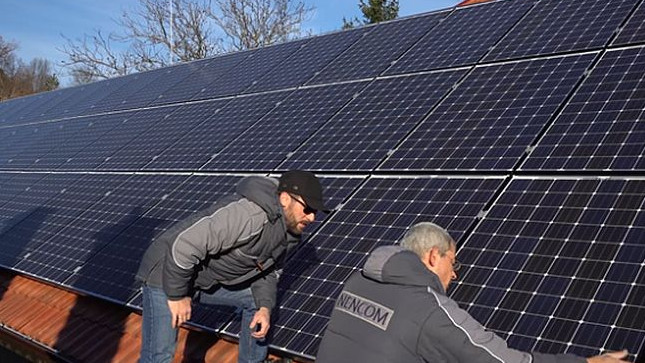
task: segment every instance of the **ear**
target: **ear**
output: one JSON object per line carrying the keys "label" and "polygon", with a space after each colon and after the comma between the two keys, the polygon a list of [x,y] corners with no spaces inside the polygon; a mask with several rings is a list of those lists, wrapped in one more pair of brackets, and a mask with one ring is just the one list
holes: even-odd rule
{"label": "ear", "polygon": [[439,252],[439,248],[433,247],[428,253],[428,264],[432,267],[436,267],[439,262],[441,256]]}
{"label": "ear", "polygon": [[284,192],[280,192],[279,197],[280,204],[281,204],[283,208],[286,208],[290,203],[291,202],[291,198],[288,193]]}

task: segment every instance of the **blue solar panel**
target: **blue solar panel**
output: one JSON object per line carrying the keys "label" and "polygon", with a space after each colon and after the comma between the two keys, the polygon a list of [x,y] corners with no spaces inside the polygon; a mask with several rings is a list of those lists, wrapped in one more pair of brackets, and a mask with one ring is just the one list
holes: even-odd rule
{"label": "blue solar panel", "polygon": [[22,250],[20,255],[12,267],[13,269],[51,281],[62,282],[76,268],[83,262],[95,247],[96,242],[89,239],[79,242],[70,223],[89,210],[96,211],[91,209],[94,204],[129,177],[125,175],[93,175],[89,174],[81,177],[74,183],[67,186],[59,193],[42,204],[41,208],[50,212],[38,220],[28,219],[16,225],[6,233],[2,235],[2,240],[8,243],[13,240],[20,241],[25,235],[29,235],[30,246]]}
{"label": "blue solar panel", "polygon": [[65,191],[66,188],[82,178],[82,175],[49,174],[45,176],[31,176],[26,179],[17,176],[11,179],[18,182],[25,182],[24,188],[0,207],[0,229],[2,233],[0,237],[0,265],[10,268],[18,260],[28,251],[34,249],[40,241],[33,239],[43,221],[57,210],[46,206],[45,203]]}
{"label": "blue solar panel", "polygon": [[202,92],[212,83],[217,81],[232,68],[238,65],[249,55],[249,52],[240,52],[236,53],[231,53],[222,55],[212,58],[191,62],[186,65],[191,71],[188,76],[174,84],[162,92],[152,104],[157,105],[185,101],[189,100],[193,96]]}
{"label": "blue solar panel", "polygon": [[642,208],[645,198],[645,180],[553,179],[514,179],[459,250],[458,257],[465,267],[452,293],[453,297],[487,327],[504,336],[511,347],[524,350],[535,350],[549,353],[566,352],[584,355],[598,354],[600,348],[610,350],[627,349],[633,354],[639,351],[645,337],[645,309],[642,305],[643,277],[638,277],[645,258],[645,245],[641,242],[645,234],[645,213]]}
{"label": "blue solar panel", "polygon": [[542,59],[478,67],[458,86],[394,152],[381,166],[382,170],[509,170],[514,167],[582,76],[595,55],[587,54],[563,57]]}
{"label": "blue solar panel", "polygon": [[638,8],[635,12],[629,19],[625,26],[621,29],[619,34],[612,44],[615,45],[631,44],[645,41],[645,4],[641,2],[640,6]]}
{"label": "blue solar panel", "polygon": [[324,125],[326,121],[342,108],[357,93],[366,86],[368,82],[357,82],[321,87],[305,88],[297,90],[270,112],[263,117],[255,124],[249,127],[234,140],[212,158],[202,169],[207,170],[264,170],[274,168],[282,161],[304,141],[317,130]]}
{"label": "blue solar panel", "polygon": [[248,92],[255,92],[288,88],[301,85],[319,71],[342,52],[366,31],[364,28],[356,28],[351,30],[314,37],[309,42],[302,44],[301,48],[286,59],[278,64],[274,66],[272,70],[258,80],[254,81]]}
{"label": "blue solar panel", "polygon": [[[109,123],[104,125],[110,129],[103,133],[90,144],[87,145],[66,161],[66,163],[60,167],[67,170],[93,170],[106,161],[113,155],[128,144],[131,140],[155,125],[158,121],[163,119],[169,112],[169,108],[159,108],[146,110],[125,112],[118,115],[116,119],[109,118]],[[89,133],[93,130],[88,129]]]}
{"label": "blue solar panel", "polygon": [[593,70],[561,113],[553,125],[541,139],[526,161],[522,166],[522,170],[642,170],[645,166],[645,125],[642,121],[645,107],[645,47],[634,48],[607,52]]}
{"label": "blue solar panel", "polygon": [[[187,133],[164,151],[156,154],[151,154],[152,161],[143,167],[147,170],[172,169],[177,170],[191,170],[198,169],[210,160],[212,156],[241,134],[246,129],[275,106],[282,100],[288,96],[289,92],[276,92],[246,97],[240,97],[233,99],[223,99],[207,106],[203,104],[201,110],[208,106],[209,117],[194,127]],[[186,117],[183,113],[176,116],[180,118]]]}
{"label": "blue solar panel", "polygon": [[594,49],[605,46],[639,0],[614,0],[610,1],[602,0],[572,0],[568,1],[552,0],[546,0],[537,3],[522,21],[517,24],[492,50],[485,60],[497,60],[577,50]]}
{"label": "blue solar panel", "polygon": [[[600,1],[498,0],[211,58],[83,86],[0,102],[0,265],[70,289],[139,309],[141,301],[134,275],[143,253],[158,232],[229,193],[244,174],[268,175],[295,168],[313,170],[321,176],[330,204],[339,208],[310,228],[303,243],[283,272],[269,340],[272,348],[313,361],[335,299],[348,275],[360,268],[367,254],[376,246],[395,243],[412,223],[429,220],[444,225],[458,239],[465,268],[451,294],[468,312],[519,349],[594,355],[603,350],[628,348],[637,363],[645,358],[645,281],[644,144],[643,43],[642,34],[643,0]],[[197,307],[191,324],[235,337],[240,329],[230,310]]]}
{"label": "blue solar panel", "polygon": [[447,93],[465,73],[465,69],[456,71],[440,72],[407,77],[385,78],[373,82],[299,148],[279,167],[283,169],[344,170],[370,170],[376,167],[389,151],[418,124],[419,124],[441,97]]}
{"label": "blue solar panel", "polygon": [[513,0],[495,2],[472,7],[459,8],[445,18],[399,60],[384,73],[393,74],[407,73],[445,67],[451,67],[475,63],[485,55],[488,50],[530,9],[535,1],[518,1]]}
{"label": "blue solar panel", "polygon": [[377,76],[413,44],[439,22],[447,13],[442,12],[406,19],[402,21],[393,21],[366,28],[364,35],[348,49],[331,62],[307,84],[320,84],[343,80],[359,79]]}
{"label": "blue solar panel", "polygon": [[310,40],[306,39],[304,40],[294,41],[279,45],[269,46],[244,52],[242,53],[249,53],[240,63],[229,69],[213,82],[204,88],[197,94],[192,97],[191,100],[199,100],[213,98],[241,93],[252,85],[254,81],[265,74],[278,65]]}

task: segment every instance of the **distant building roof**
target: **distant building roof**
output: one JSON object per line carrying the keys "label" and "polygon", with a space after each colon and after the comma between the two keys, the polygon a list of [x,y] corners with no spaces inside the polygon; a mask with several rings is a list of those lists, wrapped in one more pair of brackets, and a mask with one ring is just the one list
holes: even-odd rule
{"label": "distant building roof", "polygon": [[488,2],[493,0],[467,0],[462,2],[457,5],[458,7],[470,5],[474,4]]}

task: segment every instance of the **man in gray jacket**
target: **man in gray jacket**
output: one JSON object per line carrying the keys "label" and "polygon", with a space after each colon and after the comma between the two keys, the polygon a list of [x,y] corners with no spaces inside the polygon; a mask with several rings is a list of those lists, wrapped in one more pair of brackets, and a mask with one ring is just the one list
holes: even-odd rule
{"label": "man in gray jacket", "polygon": [[[583,363],[586,359],[570,355],[552,355],[537,353],[528,353],[508,348],[504,340],[488,331],[446,295],[446,291],[459,266],[455,258],[456,248],[455,242],[444,229],[432,223],[425,222],[412,226],[398,246],[385,246],[375,249],[368,258],[362,272],[356,272],[349,278],[337,300],[331,318],[317,354],[317,363],[368,362],[372,363],[419,362],[515,362]],[[611,363],[626,362],[627,351],[605,354],[587,359],[591,363]]]}
{"label": "man in gray jacket", "polygon": [[258,176],[246,177],[240,181],[234,194],[185,219],[158,236],[145,253],[137,275],[143,286],[143,312],[141,362],[169,362],[173,359],[177,336],[177,327],[190,319],[193,298],[204,304],[234,305],[241,310],[242,318],[238,362],[262,362],[267,356],[266,336],[270,325],[270,312],[275,305],[278,278],[276,270],[299,240],[304,228],[313,221],[317,210],[327,212],[323,199],[322,187],[314,174],[303,171],[290,171],[284,173],[279,180]]}

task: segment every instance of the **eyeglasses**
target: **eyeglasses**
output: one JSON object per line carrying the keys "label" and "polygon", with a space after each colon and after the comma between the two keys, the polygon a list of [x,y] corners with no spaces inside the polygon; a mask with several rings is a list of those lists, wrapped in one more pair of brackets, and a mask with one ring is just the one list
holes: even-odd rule
{"label": "eyeglasses", "polygon": [[309,214],[316,214],[317,210],[313,208],[312,208],[302,201],[292,195],[293,194],[287,193],[289,196],[303,207],[303,212],[308,215]]}
{"label": "eyeglasses", "polygon": [[452,264],[452,268],[454,272],[455,272],[459,271],[462,265],[461,262],[456,259],[455,259],[453,263]]}

